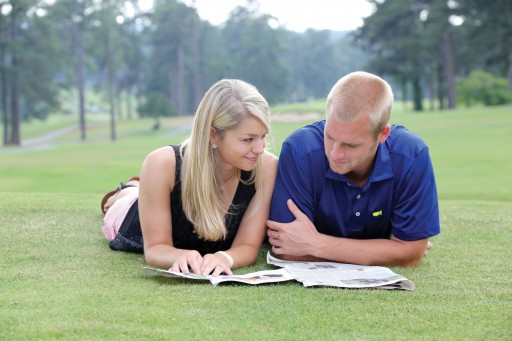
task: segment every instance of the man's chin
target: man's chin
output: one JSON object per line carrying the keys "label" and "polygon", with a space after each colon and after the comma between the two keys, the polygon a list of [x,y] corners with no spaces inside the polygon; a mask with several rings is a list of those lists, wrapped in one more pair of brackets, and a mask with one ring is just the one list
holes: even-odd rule
{"label": "man's chin", "polygon": [[332,171],[338,174],[344,175],[348,174],[351,170],[348,166],[344,167],[345,166],[333,166],[331,163],[330,167]]}

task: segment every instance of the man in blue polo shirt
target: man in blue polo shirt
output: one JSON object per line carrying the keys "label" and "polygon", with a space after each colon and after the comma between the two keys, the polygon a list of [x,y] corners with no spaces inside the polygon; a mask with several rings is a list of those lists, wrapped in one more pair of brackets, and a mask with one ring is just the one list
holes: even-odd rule
{"label": "man in blue polo shirt", "polygon": [[393,94],[390,85],[379,77],[365,72],[353,72],[340,79],[328,94],[326,119],[304,127],[292,133],[283,143],[272,202],[270,219],[267,223],[269,241],[275,254],[283,259],[296,260],[327,260],[354,264],[396,266],[417,266],[431,245],[428,238],[438,234],[440,229],[437,192],[433,169],[427,146],[420,137],[400,125],[388,125],[393,101]]}

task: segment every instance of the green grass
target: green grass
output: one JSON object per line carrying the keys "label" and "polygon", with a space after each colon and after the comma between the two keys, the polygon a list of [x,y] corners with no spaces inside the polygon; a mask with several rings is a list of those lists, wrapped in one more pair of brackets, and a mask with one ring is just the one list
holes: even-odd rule
{"label": "green grass", "polygon": [[[512,233],[512,194],[510,188],[511,160],[512,107],[463,109],[452,112],[429,112],[413,114],[398,110],[392,121],[402,123],[425,138],[430,147],[437,177],[440,200],[442,234],[432,239],[435,247],[417,268],[391,268],[416,283],[416,288],[413,292],[322,288],[305,288],[294,282],[263,286],[223,285],[215,287],[205,283],[146,276],[142,272],[143,256],[111,251],[101,232],[102,216],[99,210],[99,200],[105,192],[137,172],[145,155],[157,147],[181,141],[187,134],[182,128],[190,119],[164,120],[162,131],[151,131],[151,121],[135,121],[119,123],[119,139],[115,142],[108,141],[108,125],[97,125],[87,142],[80,142],[77,132],[66,134],[42,149],[24,148],[0,148],[0,265],[0,339],[140,339],[359,340],[512,340],[512,260],[510,256]],[[274,121],[270,149],[278,155],[282,140],[292,131],[312,119],[289,122]],[[255,266],[235,271],[241,273],[272,268],[264,263],[265,246]],[[34,138],[51,130],[45,127],[32,127]]]}
{"label": "green grass", "polygon": [[[237,285],[212,286],[203,282],[192,282],[142,275],[143,258],[139,255],[110,251],[100,231],[102,220],[98,210],[96,196],[79,194],[50,194],[0,193],[2,244],[1,252],[2,270],[0,285],[0,339],[176,339],[325,340],[456,339],[487,340],[510,339],[512,263],[509,256],[512,220],[510,203],[447,201],[441,203],[443,233],[434,239],[434,248],[417,269],[393,269],[414,282],[418,288],[411,292],[306,288],[295,282],[257,287]],[[269,268],[263,261],[264,248],[258,263],[253,267],[236,271],[242,273]]]}

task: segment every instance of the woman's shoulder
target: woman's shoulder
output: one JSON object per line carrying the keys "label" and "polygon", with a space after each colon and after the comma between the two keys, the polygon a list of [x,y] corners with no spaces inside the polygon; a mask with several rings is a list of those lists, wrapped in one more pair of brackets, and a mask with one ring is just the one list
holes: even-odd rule
{"label": "woman's shoulder", "polygon": [[146,160],[148,160],[152,162],[166,162],[174,160],[174,163],[176,158],[175,151],[173,147],[174,146],[165,146],[159,148],[152,151],[147,155]]}
{"label": "woman's shoulder", "polygon": [[263,163],[269,165],[277,165],[278,161],[278,158],[272,153],[266,150],[265,151],[262,156],[263,160]]}
{"label": "woman's shoulder", "polygon": [[268,174],[277,173],[278,159],[275,155],[268,151],[265,151],[262,156],[263,167],[264,173]]}
{"label": "woman's shoulder", "polygon": [[161,175],[166,177],[170,175],[174,177],[174,173],[176,166],[176,157],[175,152],[172,146],[166,146],[154,150],[147,155],[143,163],[142,169],[141,173],[145,173],[153,176],[161,174]]}

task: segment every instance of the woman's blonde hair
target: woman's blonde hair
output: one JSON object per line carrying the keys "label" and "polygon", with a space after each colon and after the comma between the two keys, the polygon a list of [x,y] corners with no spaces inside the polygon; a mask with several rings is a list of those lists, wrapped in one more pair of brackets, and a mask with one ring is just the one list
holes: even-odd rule
{"label": "woman's blonde hair", "polygon": [[393,101],[393,93],[389,84],[381,78],[375,75],[366,72],[358,71],[348,74],[340,79],[332,88],[327,98],[327,112],[331,112],[339,120],[343,122],[350,122],[355,120],[363,115],[367,115],[370,121],[370,128],[376,139],[389,120],[391,113]]}
{"label": "woman's blonde hair", "polygon": [[[225,239],[227,232],[225,222],[226,210],[222,207],[223,200],[219,189],[221,182],[217,173],[215,151],[210,145],[211,129],[215,129],[217,134],[221,137],[229,130],[236,128],[246,117],[256,117],[269,131],[270,127],[270,118],[268,104],[265,99],[254,86],[241,80],[229,79],[223,79],[214,84],[206,93],[200,103],[196,112],[190,137],[182,145],[180,151],[183,161],[181,173],[182,199],[183,210],[200,238],[211,241]],[[246,184],[254,184],[256,191],[255,198],[256,202],[252,214],[259,208],[262,194],[262,157],[257,160],[256,166]],[[237,177],[240,179],[240,169]]]}

